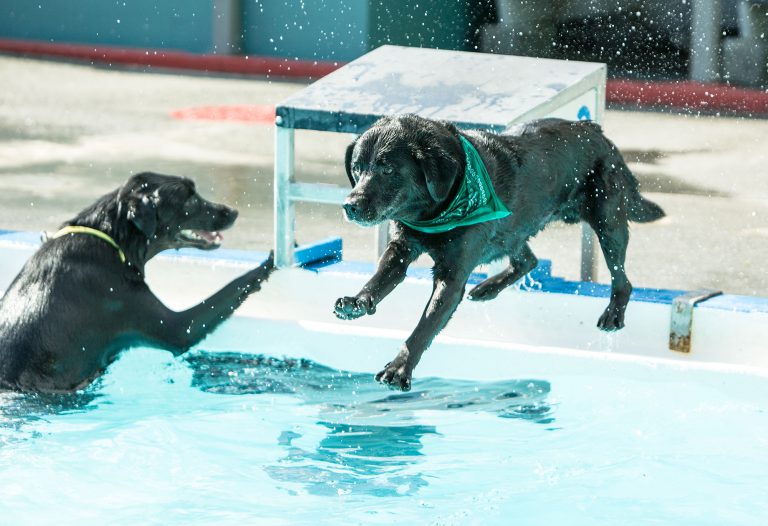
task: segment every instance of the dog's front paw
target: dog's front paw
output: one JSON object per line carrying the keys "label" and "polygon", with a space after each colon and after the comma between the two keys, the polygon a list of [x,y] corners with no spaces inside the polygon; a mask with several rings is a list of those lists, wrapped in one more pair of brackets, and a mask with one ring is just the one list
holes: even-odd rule
{"label": "dog's front paw", "polygon": [[274,261],[274,250],[270,250],[268,257],[260,266],[265,272],[270,273],[276,269]]}
{"label": "dog's front paw", "polygon": [[408,364],[406,359],[400,354],[391,362],[386,365],[384,369],[375,376],[376,381],[383,383],[393,389],[397,389],[403,391],[410,391],[411,387],[412,372],[413,368]]}
{"label": "dog's front paw", "polygon": [[346,320],[355,319],[367,314],[375,314],[375,307],[370,297],[361,295],[354,297],[343,297],[338,299],[335,304],[334,313],[339,319]]}
{"label": "dog's front paw", "polygon": [[243,292],[250,293],[260,290],[261,284],[267,280],[272,272],[276,270],[274,263],[274,256],[271,250],[267,259],[262,264],[248,272],[244,277],[245,284],[242,288]]}
{"label": "dog's front paw", "polygon": [[275,271],[276,267],[274,261],[274,251],[270,251],[267,259],[260,265],[254,270],[256,275],[256,279],[259,283],[267,280],[271,273]]}

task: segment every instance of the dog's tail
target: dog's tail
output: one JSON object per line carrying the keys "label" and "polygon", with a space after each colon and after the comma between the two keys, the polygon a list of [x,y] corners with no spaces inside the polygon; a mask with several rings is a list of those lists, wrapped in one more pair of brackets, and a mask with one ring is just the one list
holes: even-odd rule
{"label": "dog's tail", "polygon": [[642,223],[655,221],[665,216],[665,213],[659,205],[643,197],[639,191],[628,197],[628,218],[632,221]]}
{"label": "dog's tail", "polygon": [[626,165],[622,158],[618,164],[619,170],[625,181],[625,186],[626,190],[625,197],[627,208],[628,217],[630,221],[642,223],[652,222],[665,216],[665,213],[659,205],[647,199],[640,193],[638,181]]}
{"label": "dog's tail", "polygon": [[662,208],[657,204],[647,199],[640,194],[639,183],[637,179],[627,166],[625,161],[614,144],[608,141],[613,153],[611,156],[613,160],[612,164],[613,172],[618,174],[623,180],[625,189],[624,196],[627,207],[628,217],[630,221],[642,223],[651,222],[661,218],[666,215]]}
{"label": "dog's tail", "polygon": [[639,199],[631,206],[629,208],[629,220],[638,223],[649,223],[658,219],[660,219],[666,215],[660,206],[653,202],[638,194]]}
{"label": "dog's tail", "polygon": [[577,125],[582,126],[599,136],[598,143],[603,145],[605,149],[601,153],[604,159],[602,166],[599,166],[598,173],[602,173],[606,179],[604,184],[611,185],[617,185],[623,187],[623,195],[627,209],[627,216],[630,221],[642,223],[651,222],[665,216],[663,209],[657,204],[647,199],[641,195],[638,180],[627,166],[623,157],[614,143],[603,134],[600,125],[591,121],[578,121]]}

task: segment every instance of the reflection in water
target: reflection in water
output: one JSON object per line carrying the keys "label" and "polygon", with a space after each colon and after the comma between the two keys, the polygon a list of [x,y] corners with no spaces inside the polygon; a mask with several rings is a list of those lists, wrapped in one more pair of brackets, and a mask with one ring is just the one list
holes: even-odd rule
{"label": "reflection in water", "polygon": [[35,428],[34,424],[46,421],[48,417],[93,410],[98,405],[91,403],[100,396],[94,393],[94,389],[92,385],[88,390],[71,393],[54,394],[50,393],[21,393],[6,391],[0,391],[0,447],[13,442],[18,442],[39,436],[39,432]]}
{"label": "reflection in water", "polygon": [[427,411],[490,413],[502,418],[521,419],[541,424],[553,423],[552,407],[545,401],[550,389],[549,382],[538,380],[509,380],[493,382],[477,382],[434,378],[420,379],[412,392],[387,394],[371,375],[335,370],[307,360],[294,360],[236,353],[209,353],[200,351],[185,358],[193,367],[193,386],[203,391],[220,394],[285,394],[298,398],[304,404],[317,406],[321,420],[317,424],[325,433],[313,451],[295,445],[305,436],[294,431],[284,431],[277,441],[288,454],[276,464],[265,468],[274,480],[302,484],[307,492],[320,495],[353,493],[377,496],[410,495],[427,485],[426,477],[418,470],[423,446],[421,438],[425,436],[440,436],[435,426],[416,423],[426,418]]}
{"label": "reflection in water", "polygon": [[268,474],[277,481],[303,484],[309,493],[318,495],[365,494],[376,496],[394,496],[411,494],[427,484],[421,472],[408,470],[407,466],[418,463],[423,446],[420,439],[427,434],[436,434],[435,427],[421,425],[399,426],[353,425],[339,423],[317,422],[328,431],[314,451],[307,451],[293,445],[292,440],[302,438],[300,434],[288,431],[282,433],[277,441],[288,450],[288,455],[277,464],[265,468]]}
{"label": "reflection in water", "polygon": [[339,391],[369,383],[368,375],[353,374],[331,369],[308,360],[298,359],[280,359],[259,355],[233,353],[200,351],[185,356],[186,361],[193,367],[193,386],[205,392],[234,395],[271,393],[298,394],[306,398],[324,397],[329,392]]}

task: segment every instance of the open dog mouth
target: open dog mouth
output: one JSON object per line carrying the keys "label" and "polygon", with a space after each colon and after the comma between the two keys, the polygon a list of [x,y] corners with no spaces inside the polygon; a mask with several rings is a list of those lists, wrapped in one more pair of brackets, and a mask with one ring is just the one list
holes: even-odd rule
{"label": "open dog mouth", "polygon": [[218,248],[223,240],[222,234],[218,231],[210,231],[186,229],[179,232],[178,239],[183,242],[193,245],[199,248],[208,249],[213,249]]}

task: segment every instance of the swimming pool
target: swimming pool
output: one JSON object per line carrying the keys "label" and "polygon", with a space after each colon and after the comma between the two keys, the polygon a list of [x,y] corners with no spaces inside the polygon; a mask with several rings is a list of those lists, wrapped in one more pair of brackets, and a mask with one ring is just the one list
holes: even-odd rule
{"label": "swimming pool", "polygon": [[[522,348],[440,343],[430,352],[452,362],[464,356],[492,364],[493,371],[463,379],[420,375],[411,393],[392,393],[372,381],[371,373],[339,370],[308,359],[283,359],[313,355],[312,348],[335,349],[353,366],[356,353],[349,348],[349,335],[319,331],[284,321],[264,322],[257,345],[261,355],[199,350],[180,360],[158,350],[138,349],[126,353],[95,386],[78,395],[46,397],[3,395],[0,452],[3,522],[16,525],[65,524],[375,524],[407,521],[412,524],[708,524],[763,524],[768,516],[765,481],[768,470],[768,379],[764,371],[724,370],[645,359],[626,359]],[[366,336],[367,354],[397,345],[395,338]],[[233,339],[252,340],[236,323],[226,327]]]}
{"label": "swimming pool", "polygon": [[[192,353],[177,359],[159,350],[135,349],[125,353],[93,387],[71,396],[0,395],[0,511],[7,524],[374,524],[406,521],[413,524],[764,524],[768,518],[768,367],[760,351],[764,314],[735,309],[698,309],[692,355],[679,355],[663,348],[653,325],[669,314],[669,304],[636,301],[629,306],[627,332],[606,336],[591,327],[604,306],[604,297],[509,291],[485,306],[464,303],[447,329],[422,359],[410,393],[391,392],[372,381],[372,375],[395,351],[420,312],[429,284],[412,276],[372,317],[345,324],[332,319],[331,308],[336,295],[354,290],[364,278],[343,265],[324,273],[283,269],[226,324]],[[150,282],[168,304],[178,309],[192,303],[252,263],[215,260],[161,258],[148,271]],[[4,250],[0,275],[5,279],[31,248],[20,245]],[[743,327],[743,332],[730,334],[734,344],[718,348],[700,335]]]}

